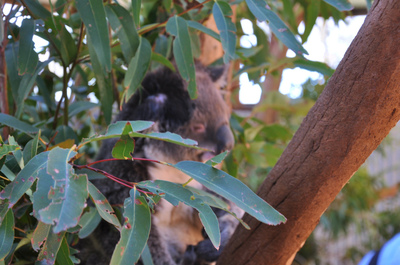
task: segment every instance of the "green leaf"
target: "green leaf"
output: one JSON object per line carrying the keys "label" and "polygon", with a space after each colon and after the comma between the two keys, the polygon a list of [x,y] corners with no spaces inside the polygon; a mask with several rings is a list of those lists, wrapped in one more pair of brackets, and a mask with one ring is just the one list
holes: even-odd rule
{"label": "green leaf", "polygon": [[174,72],[176,72],[176,70],[172,63],[165,57],[162,55],[158,53],[153,52],[151,56],[151,60],[157,62],[161,63],[162,64],[170,69]]}
{"label": "green leaf", "polygon": [[220,37],[218,33],[206,27],[200,23],[196,21],[187,21],[187,25],[192,28],[199,30],[208,35],[219,41],[220,41]]}
{"label": "green leaf", "polygon": [[116,138],[121,136],[126,125],[129,122],[132,127],[132,131],[134,132],[141,131],[145,130],[151,127],[154,123],[155,122],[149,121],[118,121],[108,126],[106,135],[96,135],[89,138],[85,138],[78,147],[78,149],[82,147],[82,146],[86,144],[94,141],[98,141],[112,138]]}
{"label": "green leaf", "polygon": [[36,18],[40,18],[44,20],[45,20],[50,17],[51,17],[51,13],[41,4],[37,1],[39,0],[31,0],[29,1],[25,1],[24,3],[29,9],[29,11],[33,13],[36,17]]}
{"label": "green leaf", "polygon": [[69,246],[65,237],[62,240],[61,246],[60,247],[57,253],[56,262],[57,265],[72,265],[74,264],[71,259]]}
{"label": "green leaf", "polygon": [[203,225],[211,241],[216,249],[218,249],[220,245],[220,232],[219,227],[218,220],[215,214],[210,207],[206,204],[198,197],[189,190],[184,187],[180,184],[176,184],[171,182],[159,180],[153,181],[145,181],[138,184],[141,187],[148,189],[153,192],[160,193],[165,193],[165,199],[169,200],[168,197],[172,197],[174,201],[178,200],[196,209],[199,213],[200,218]]}
{"label": "green leaf", "polygon": [[136,26],[139,27],[140,25],[140,18],[141,4],[141,0],[134,0],[136,1],[131,1],[132,5],[133,15],[134,21]]}
{"label": "green leaf", "polygon": [[178,69],[183,79],[188,82],[188,91],[191,98],[192,99],[198,98],[197,97],[195,67],[193,59],[192,50],[186,47],[191,47],[190,37],[186,20],[182,18],[177,16],[172,16],[168,21],[166,27],[167,32],[175,36],[175,39],[173,43],[173,50]]}
{"label": "green leaf", "polygon": [[49,233],[50,233],[51,225],[47,224],[44,223],[39,221],[37,226],[35,230],[34,231],[32,238],[32,246],[35,251],[38,251],[45,241]]}
{"label": "green leaf", "polygon": [[54,228],[54,233],[59,233],[77,225],[80,215],[81,215],[88,196],[87,187],[88,183],[86,175],[77,175],[74,173],[72,165],[68,163],[71,158],[76,155],[76,152],[66,149],[61,149],[57,147],[49,152],[48,158],[47,173],[51,175],[55,182],[54,186],[49,189],[49,199],[51,199],[51,203],[45,208],[39,210],[39,213],[41,221],[48,224],[55,224]]}
{"label": "green leaf", "polygon": [[20,46],[18,56],[18,71],[19,75],[32,74],[35,70],[36,66],[38,62],[38,56],[34,49],[34,43],[32,39],[35,31],[35,21],[32,19],[24,19],[21,26],[20,33]]}
{"label": "green leaf", "polygon": [[84,111],[86,111],[95,107],[97,107],[100,105],[92,102],[82,101],[76,101],[69,105],[69,110],[68,117],[70,117],[70,118]]}
{"label": "green leaf", "polygon": [[35,180],[39,174],[42,174],[45,170],[47,166],[47,161],[49,152],[43,152],[32,158],[27,164],[20,172],[14,180],[4,188],[4,190],[0,192],[0,199],[8,199],[11,207],[19,200],[22,196],[32,185]]}
{"label": "green leaf", "polygon": [[[41,210],[49,206],[52,201],[50,197],[50,192],[53,188],[55,185],[55,181],[52,177],[52,176],[48,174],[47,169],[47,162],[38,172],[38,180],[36,186],[36,190],[33,194],[32,198],[33,208],[33,214],[37,219],[41,220],[40,215],[40,210]],[[49,152],[46,152],[47,156],[46,155],[46,160],[47,160]]]}
{"label": "green leaf", "polygon": [[325,2],[333,6],[339,10],[340,11],[349,11],[353,9],[353,7],[348,0],[322,0]]}
{"label": "green leaf", "polygon": [[24,75],[20,83],[19,82],[17,101],[17,107],[18,105],[17,111],[15,115],[18,119],[21,115],[24,107],[25,101],[28,97],[31,91],[37,77],[40,72],[52,61],[53,61],[53,57],[47,60],[47,61],[38,63],[36,68],[34,72],[32,73],[28,73]]}
{"label": "green leaf", "polygon": [[305,29],[303,35],[300,37],[302,37],[302,41],[305,42],[308,38],[315,24],[315,23],[320,11],[320,1],[316,1],[312,4],[309,4],[306,9],[305,12]]}
{"label": "green leaf", "polygon": [[236,28],[234,24],[229,16],[232,16],[232,10],[227,2],[219,1],[215,1],[213,8],[213,13],[217,27],[220,32],[220,36],[222,45],[225,53],[224,56],[224,63],[227,63],[235,57],[236,39]]}
{"label": "green leaf", "polygon": [[140,44],[135,56],[131,60],[129,64],[128,69],[125,75],[124,84],[126,90],[125,99],[126,103],[133,94],[134,94],[141,84],[142,81],[146,74],[148,68],[150,64],[151,56],[152,52],[150,43],[147,39],[140,37]]}
{"label": "green leaf", "polygon": [[286,221],[286,218],[278,212],[262,199],[259,197],[250,189],[244,184],[237,179],[224,172],[213,167],[200,162],[190,161],[183,161],[171,166],[172,166],[180,170],[199,182],[209,189],[231,201],[261,222],[273,225],[277,225]]}
{"label": "green leaf", "polygon": [[28,163],[33,157],[37,155],[37,151],[39,146],[39,139],[41,135],[40,130],[39,133],[31,140],[25,145],[23,152],[23,157],[24,163]]}
{"label": "green leaf", "polygon": [[308,54],[307,52],[297,40],[293,34],[280,18],[272,11],[267,8],[267,3],[263,0],[245,0],[250,10],[253,14],[259,21],[263,21],[267,20],[269,21],[269,25],[272,31],[276,36],[280,40],[290,49],[294,51],[298,55]]}
{"label": "green leaf", "polygon": [[29,134],[36,133],[40,130],[38,128],[34,127],[29,124],[19,120],[14,117],[13,116],[2,113],[0,113],[0,124],[5,125],[6,125],[20,131]]}
{"label": "green leaf", "polygon": [[120,138],[116,143],[113,148],[112,151],[112,155],[114,158],[121,159],[128,159],[132,158],[131,153],[133,153],[135,145],[135,143],[134,139],[129,136],[129,133],[132,132],[132,128],[129,122],[127,122]]}
{"label": "green leaf", "polygon": [[146,265],[154,265],[151,254],[149,248],[147,243],[144,249],[141,257],[142,259],[143,264]]}
{"label": "green leaf", "polygon": [[150,233],[151,219],[150,210],[144,197],[140,196],[139,195],[135,188],[130,191],[130,197],[125,200],[124,205],[124,212],[125,222],[121,231],[121,236],[120,240],[116,246],[110,262],[111,265],[117,264],[126,265],[134,264],[138,261],[145,246]]}
{"label": "green leaf", "polygon": [[8,209],[4,219],[2,221],[0,225],[0,260],[3,260],[7,255],[10,251],[12,247],[14,239],[14,216],[12,210],[13,209]]}
{"label": "green leaf", "polygon": [[101,221],[101,217],[96,209],[92,207],[90,207],[88,212],[84,213],[79,222],[79,225],[83,228],[79,231],[78,235],[80,239],[84,238],[88,236],[93,232],[100,222]]}
{"label": "green leaf", "polygon": [[56,128],[56,130],[57,134],[54,139],[55,144],[58,144],[67,140],[72,139],[76,143],[78,142],[78,138],[75,133],[73,129],[70,127],[65,125],[61,125]]}
{"label": "green leaf", "polygon": [[[107,5],[105,10],[111,26],[113,30],[117,35],[120,41],[121,49],[124,56],[126,62],[129,62],[134,55],[138,47],[140,42],[138,33],[137,33],[133,19],[129,12],[121,6],[117,5]],[[132,1],[132,6],[134,3],[138,1]]]}
{"label": "green leaf", "polygon": [[54,264],[59,250],[65,234],[65,232],[55,233],[53,231],[50,226],[50,229],[48,229],[48,234],[46,235],[45,242],[40,253],[39,254],[37,259],[40,263],[38,264]]}
{"label": "green leaf", "polygon": [[324,75],[325,76],[331,76],[334,72],[335,70],[331,68],[326,64],[321,62],[314,61],[310,61],[305,59],[298,59],[293,62],[296,67],[298,67],[311,71],[315,71],[320,73]]}
{"label": "green leaf", "polygon": [[102,69],[106,72],[111,72],[111,53],[110,42],[108,32],[108,27],[106,19],[106,15],[104,7],[102,1],[94,0],[76,0],[76,7],[82,20],[86,27],[87,32],[92,42],[88,45],[92,45]]}
{"label": "green leaf", "polygon": [[18,145],[9,145],[5,144],[1,145],[0,143],[0,158],[1,160],[4,156],[9,154],[17,150],[19,150],[22,148]]}
{"label": "green leaf", "polygon": [[112,224],[118,228],[122,227],[118,219],[114,213],[114,211],[108,201],[100,191],[90,182],[88,182],[88,191],[91,198],[95,205],[98,212],[103,219],[111,224]]}
{"label": "green leaf", "polygon": [[214,166],[220,163],[225,159],[229,152],[227,151],[224,152],[219,154],[215,156],[206,162],[206,164],[213,166]]}
{"label": "green leaf", "polygon": [[185,139],[180,136],[180,135],[169,132],[159,133],[161,132],[153,132],[148,134],[144,134],[134,133],[133,136],[138,137],[143,137],[160,140],[173,143],[180,145],[187,146],[193,146],[199,144],[195,141],[190,139]]}

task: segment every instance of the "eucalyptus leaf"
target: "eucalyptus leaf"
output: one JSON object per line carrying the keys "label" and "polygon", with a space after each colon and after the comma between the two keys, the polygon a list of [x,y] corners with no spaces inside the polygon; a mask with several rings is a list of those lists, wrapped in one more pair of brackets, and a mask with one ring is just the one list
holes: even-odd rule
{"label": "eucalyptus leaf", "polygon": [[192,50],[184,47],[192,47],[191,43],[190,38],[188,27],[186,20],[182,18],[177,16],[172,16],[168,21],[166,27],[167,32],[175,36],[175,39],[173,43],[173,50],[175,58],[179,72],[184,80],[188,81],[188,90],[191,100],[197,98],[196,77],[195,72],[195,67],[193,59]]}
{"label": "eucalyptus leaf", "polygon": [[0,124],[5,125],[6,125],[22,132],[24,132],[28,134],[36,133],[40,130],[39,129],[29,124],[19,120],[16,118],[10,115],[2,113],[0,113]]}
{"label": "eucalyptus leaf", "polygon": [[219,227],[218,220],[215,214],[210,207],[206,204],[198,197],[192,192],[184,187],[180,184],[176,184],[171,182],[159,180],[152,181],[145,181],[138,184],[141,187],[148,189],[153,192],[160,193],[165,193],[167,200],[167,196],[172,197],[176,200],[180,201],[191,207],[195,208],[199,213],[200,219],[211,241],[216,249],[218,249],[220,245],[221,237]]}
{"label": "eucalyptus leaf", "polygon": [[12,209],[8,209],[7,213],[6,213],[5,217],[0,224],[0,260],[3,260],[7,255],[10,251],[12,247],[14,239],[14,217]]}
{"label": "eucalyptus leaf", "polygon": [[199,182],[209,189],[231,201],[261,222],[272,225],[277,225],[281,223],[286,222],[286,218],[278,212],[266,202],[255,194],[253,191],[240,181],[226,173],[211,166],[200,162],[190,161],[183,161],[171,166],[180,170]]}
{"label": "eucalyptus leaf", "polygon": [[38,56],[34,49],[34,44],[32,39],[35,31],[35,21],[32,19],[24,19],[21,26],[20,33],[20,46],[18,56],[18,72],[21,76],[25,74],[32,74],[35,70],[36,66],[38,62]]}
{"label": "eucalyptus leaf", "polygon": [[90,207],[88,212],[85,212],[82,216],[78,224],[82,227],[78,234],[79,238],[85,238],[91,234],[95,229],[101,221],[101,217],[96,209],[97,208]]}
{"label": "eucalyptus leaf", "polygon": [[51,225],[47,224],[44,223],[39,221],[35,230],[34,231],[32,238],[32,246],[35,251],[38,251],[45,241],[49,233],[50,233]]}
{"label": "eucalyptus leaf", "polygon": [[110,264],[112,265],[116,264],[125,265],[135,264],[139,259],[146,245],[147,240],[149,236],[151,223],[151,217],[149,207],[144,197],[140,196],[135,188],[130,191],[130,197],[125,200],[124,207],[124,214],[125,222],[121,231],[121,237],[113,253]]}
{"label": "eucalyptus leaf", "polygon": [[348,0],[322,0],[325,2],[333,6],[339,10],[340,11],[349,11],[353,9],[353,7]]}
{"label": "eucalyptus leaf", "polygon": [[82,20],[86,27],[87,32],[92,42],[88,45],[92,45],[95,52],[98,58],[99,63],[102,68],[105,72],[111,71],[111,53],[110,42],[108,33],[108,29],[105,10],[102,1],[94,0],[77,0],[75,5]]}
{"label": "eucalyptus leaf", "polygon": [[224,63],[227,64],[231,60],[235,58],[236,38],[236,28],[234,24],[229,16],[232,16],[232,11],[228,3],[223,1],[215,1],[213,8],[213,13],[217,27],[220,32],[220,36],[222,45],[225,53],[224,56]]}
{"label": "eucalyptus leaf", "polygon": [[54,234],[53,229],[50,228],[48,231],[45,242],[38,256],[37,260],[43,264],[54,264],[59,250],[65,234],[65,232],[55,233]]}

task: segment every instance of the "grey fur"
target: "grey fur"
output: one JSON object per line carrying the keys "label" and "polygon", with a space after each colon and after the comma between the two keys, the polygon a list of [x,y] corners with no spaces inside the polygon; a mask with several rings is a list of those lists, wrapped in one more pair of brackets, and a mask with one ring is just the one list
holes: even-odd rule
{"label": "grey fur", "polygon": [[[199,97],[191,101],[186,89],[186,84],[179,75],[167,69],[161,69],[153,73],[148,74],[142,84],[143,88],[133,96],[118,115],[115,120],[151,120],[155,122],[152,131],[164,132],[168,131],[179,134],[183,137],[197,140],[200,146],[212,150],[216,154],[232,148],[234,139],[229,127],[229,111],[216,85],[225,77],[224,71],[213,72],[200,65],[196,65],[196,78]],[[220,223],[222,242],[219,252],[212,246],[211,242],[202,232],[202,226],[196,211],[184,205],[173,207],[167,202],[163,200],[155,206],[155,212],[152,216],[152,225],[148,244],[155,265],[194,265],[209,264],[217,259],[221,250],[229,239],[237,224],[237,220],[231,216],[220,210],[216,210]],[[101,168],[115,176],[134,182],[152,179],[162,179],[182,183],[189,178],[183,174],[166,166],[140,161],[116,161],[101,164]],[[184,160],[202,161],[211,155],[202,151],[184,147],[165,142],[148,139],[136,139],[134,156],[174,163]],[[115,228],[103,221],[92,236],[95,240],[87,239],[80,243],[81,254],[82,264],[108,264],[114,248],[118,241],[119,235]],[[129,196],[129,189],[117,183],[104,179],[93,182],[113,205],[122,205],[125,198]],[[103,143],[98,156],[99,160],[111,157],[111,151],[116,140],[108,140]],[[191,181],[198,188],[204,188],[199,183]],[[100,245],[93,244],[100,238],[102,238]]]}

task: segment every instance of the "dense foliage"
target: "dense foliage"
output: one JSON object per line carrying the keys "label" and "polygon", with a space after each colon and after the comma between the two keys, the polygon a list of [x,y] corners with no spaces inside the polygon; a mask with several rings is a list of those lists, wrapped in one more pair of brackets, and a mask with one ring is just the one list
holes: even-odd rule
{"label": "dense foliage", "polygon": [[[303,42],[307,40],[317,16],[343,18],[343,13],[337,10],[348,10],[352,7],[344,0],[315,1],[295,0],[272,1],[267,4],[264,0],[228,1],[193,1],[151,0],[133,1],[129,5],[97,0],[53,1],[44,6],[35,0],[15,1],[3,15],[1,22],[1,56],[4,60],[1,70],[1,104],[0,123],[3,137],[0,141],[1,198],[0,211],[0,263],[25,264],[35,262],[71,264],[76,263],[74,244],[91,233],[102,218],[114,225],[121,231],[121,240],[118,247],[131,247],[132,251],[123,252],[130,257],[115,256],[112,264],[126,264],[126,259],[135,260],[146,253],[146,242],[150,225],[150,213],[154,203],[163,197],[175,204],[180,201],[194,207],[200,212],[205,229],[214,245],[218,247],[220,238],[218,224],[210,206],[227,209],[222,202],[209,194],[197,193],[181,184],[161,183],[127,183],[108,174],[100,174],[91,166],[99,141],[110,138],[120,138],[124,145],[116,145],[113,151],[114,159],[129,159],[134,145],[132,137],[148,137],[196,148],[193,141],[169,133],[153,135],[140,133],[153,123],[140,121],[121,122],[111,125],[112,115],[117,107],[139,89],[141,81],[147,72],[163,65],[179,72],[187,82],[191,97],[195,98],[197,93],[193,59],[201,55],[199,34],[206,34],[220,41],[224,50],[224,56],[214,64],[228,63],[233,60],[239,61],[244,65],[234,76],[247,71],[251,80],[258,82],[267,71],[273,73],[282,67],[301,67],[330,75],[333,71],[324,64],[306,60],[303,55],[307,53],[296,36]],[[225,158],[225,153],[204,164],[188,161],[169,166],[177,168],[233,202],[261,221],[270,224],[278,224],[285,221],[283,217],[233,176],[240,176],[254,189],[277,160],[298,125],[293,119],[299,109],[306,110],[312,105],[308,99],[290,107],[285,97],[280,104],[265,102],[248,117],[232,116],[232,127],[238,144],[226,159],[225,168],[228,174],[213,167]],[[131,197],[126,200],[124,208],[112,207],[90,182],[91,178],[106,177],[132,188]],[[298,56],[292,58],[274,58],[269,56],[269,36],[257,26],[257,21],[267,21],[271,32]],[[257,45],[249,49],[239,48],[237,38],[244,35],[239,25],[241,17],[250,19],[257,37]],[[281,124],[267,125],[255,117],[255,113],[268,108],[279,109],[285,119]],[[219,32],[206,28],[202,24],[212,13]],[[297,28],[300,20],[305,22],[305,31],[300,34]],[[232,6],[236,6],[236,24],[232,19]],[[207,181],[202,172],[214,177],[214,182]],[[136,246],[126,245],[130,238],[135,238]],[[85,203],[89,197],[95,203],[93,208]],[[138,227],[146,232],[138,234],[132,233]],[[236,195],[245,192],[245,202]],[[170,61],[173,56],[177,69]]]}

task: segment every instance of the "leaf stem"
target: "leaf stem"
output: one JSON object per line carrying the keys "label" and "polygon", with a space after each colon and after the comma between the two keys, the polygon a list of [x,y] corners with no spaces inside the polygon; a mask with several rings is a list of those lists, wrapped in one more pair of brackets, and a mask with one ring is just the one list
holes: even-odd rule
{"label": "leaf stem", "polygon": [[[115,161],[125,161],[124,159],[110,158],[111,159],[106,159],[95,161],[91,163],[87,164],[87,166],[92,166],[92,165],[104,162]],[[161,161],[150,159],[145,158],[141,158],[133,157],[132,160],[133,162],[133,160],[144,161],[152,162],[162,164],[166,164]],[[131,161],[131,160],[127,160],[127,161]]]}

